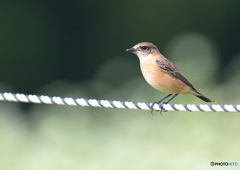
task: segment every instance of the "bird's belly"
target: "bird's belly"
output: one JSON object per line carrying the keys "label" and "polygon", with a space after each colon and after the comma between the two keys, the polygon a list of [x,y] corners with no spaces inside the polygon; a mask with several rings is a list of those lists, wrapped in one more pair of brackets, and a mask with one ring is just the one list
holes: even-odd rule
{"label": "bird's belly", "polygon": [[144,77],[147,82],[154,88],[165,93],[169,93],[171,94],[179,92],[177,91],[176,90],[176,89],[172,87],[172,83],[171,85],[169,81],[165,81],[167,80],[160,77],[158,77],[158,78],[153,75],[145,75]]}
{"label": "bird's belly", "polygon": [[186,90],[186,92],[189,91],[189,88],[185,83],[178,79],[159,69],[160,68],[154,69],[153,67],[149,68],[150,67],[146,68],[141,67],[142,72],[145,79],[152,87],[156,89],[165,93],[176,94],[174,93],[179,93],[183,94]]}

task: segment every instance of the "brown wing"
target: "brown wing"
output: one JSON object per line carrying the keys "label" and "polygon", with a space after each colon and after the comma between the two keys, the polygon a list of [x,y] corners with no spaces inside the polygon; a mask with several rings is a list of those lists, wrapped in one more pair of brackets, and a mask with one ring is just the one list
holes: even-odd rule
{"label": "brown wing", "polygon": [[165,64],[161,62],[159,61],[161,60],[156,60],[156,62],[161,69],[165,72],[174,77],[180,80],[193,89],[196,90],[190,82],[181,74],[178,70],[170,61],[166,59],[166,64]]}

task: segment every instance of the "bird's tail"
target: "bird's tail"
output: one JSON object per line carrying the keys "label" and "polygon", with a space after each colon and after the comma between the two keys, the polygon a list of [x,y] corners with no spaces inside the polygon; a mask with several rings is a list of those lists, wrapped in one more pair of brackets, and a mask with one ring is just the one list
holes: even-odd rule
{"label": "bird's tail", "polygon": [[198,92],[196,92],[196,97],[197,97],[204,101],[208,103],[216,103],[216,102],[206,97],[202,94]]}

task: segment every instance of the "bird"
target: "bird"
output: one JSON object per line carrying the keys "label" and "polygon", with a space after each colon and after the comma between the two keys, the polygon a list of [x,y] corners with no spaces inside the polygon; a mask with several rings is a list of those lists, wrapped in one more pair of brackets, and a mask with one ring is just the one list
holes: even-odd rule
{"label": "bird", "polygon": [[[194,87],[185,77],[175,66],[172,62],[163,56],[155,45],[149,42],[142,42],[135,45],[131,48],[125,50],[133,53],[137,55],[140,61],[140,68],[143,76],[147,83],[157,90],[168,94],[167,96],[158,101],[154,101],[151,106],[151,114],[153,111],[153,106],[158,103],[160,110],[160,112],[165,111],[163,107],[164,104],[167,104],[177,96],[180,94],[187,95],[193,95],[208,103],[214,103],[216,102],[208,98],[196,90]],[[166,101],[165,100],[171,96],[173,96]]]}

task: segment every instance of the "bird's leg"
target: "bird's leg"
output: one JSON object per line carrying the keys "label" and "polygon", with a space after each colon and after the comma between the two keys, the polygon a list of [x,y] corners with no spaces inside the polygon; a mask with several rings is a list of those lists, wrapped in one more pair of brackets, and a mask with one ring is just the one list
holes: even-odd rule
{"label": "bird's leg", "polygon": [[[158,105],[163,101],[172,95],[173,94],[170,94],[168,95],[162,99],[158,101],[153,102],[151,106],[151,114],[153,111],[153,107],[155,104],[159,104]],[[161,114],[162,107],[161,105],[161,107],[160,110],[161,108],[160,112]],[[172,99],[172,98],[171,97],[171,99]],[[168,100],[168,102],[169,102],[169,101]]]}
{"label": "bird's leg", "polygon": [[163,105],[166,104],[167,104],[172,100],[178,95],[180,94],[178,93],[175,94],[175,95],[170,98],[167,102],[158,103],[159,105],[160,111],[160,115],[163,110],[164,110]]}

